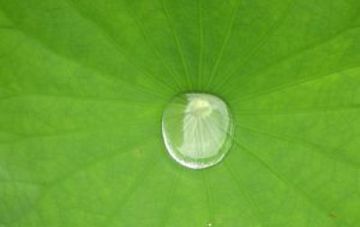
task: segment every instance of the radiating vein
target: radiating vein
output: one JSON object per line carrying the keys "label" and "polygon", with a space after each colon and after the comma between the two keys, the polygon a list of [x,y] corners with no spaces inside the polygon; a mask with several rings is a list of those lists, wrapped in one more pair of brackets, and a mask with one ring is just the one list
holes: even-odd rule
{"label": "radiating vein", "polygon": [[327,79],[331,77],[339,76],[340,74],[336,72],[331,72],[333,73],[324,74],[320,76],[316,77],[303,78],[283,83],[276,86],[265,89],[244,95],[245,96],[240,96],[233,100],[230,101],[233,102],[243,102],[257,98],[261,96],[267,95],[284,90],[290,88],[294,88],[302,85],[307,83],[311,83],[317,81]]}
{"label": "radiating vein", "polygon": [[[315,208],[326,217],[328,217],[328,210],[321,204],[316,203],[313,199],[312,197],[299,187],[288,180],[285,176],[281,174],[272,167],[258,155],[240,143],[237,138],[233,137],[232,137],[233,139],[234,144],[240,149],[245,152],[256,160],[257,160],[259,164],[269,171],[269,173],[286,185],[286,186],[290,188],[299,195],[304,198]],[[347,225],[348,224],[345,220],[341,220],[341,222]],[[338,224],[338,220],[332,220],[337,224]],[[230,136],[233,136],[226,132]]]}
{"label": "radiating vein", "polygon": [[118,204],[115,209],[114,208],[108,217],[107,216],[106,222],[109,226],[113,226],[114,222],[115,222],[116,218],[120,218],[120,221],[123,214],[123,210],[127,204],[130,199],[131,199],[133,194],[137,192],[137,189],[141,186],[142,186],[145,181],[150,175],[157,165],[159,163],[158,160],[153,157],[152,156],[150,161],[149,159],[147,163],[146,161],[146,165],[143,169],[135,178],[134,182],[128,189],[122,197],[118,203]]}
{"label": "radiating vein", "polygon": [[213,204],[215,203],[214,199],[212,195],[210,183],[208,181],[208,177],[207,179],[206,173],[202,172],[203,183],[205,190],[206,199],[208,210],[208,222],[212,223],[213,222],[215,221],[214,212]]}
{"label": "radiating vein", "polygon": [[291,6],[294,4],[295,0],[291,0],[293,1],[290,3],[285,11],[280,18],[280,19],[276,20],[270,27],[268,31],[263,34],[255,47],[251,49],[244,59],[240,64],[236,64],[240,66],[238,68],[236,65],[236,69],[232,72],[226,75],[222,81],[222,82],[218,84],[215,88],[215,90],[222,90],[225,85],[226,87],[226,85],[228,81],[237,71],[237,69],[245,67],[247,63],[251,61],[254,56],[256,56],[257,52],[270,40],[269,37],[276,33],[276,32],[285,21],[285,20],[289,15]]}
{"label": "radiating vein", "polygon": [[[350,166],[355,169],[359,169],[360,165],[360,164],[357,160],[349,159],[345,159],[341,156],[337,155],[341,148],[337,148],[323,147],[322,145],[307,141],[301,138],[281,134],[277,134],[265,132],[260,130],[242,126],[238,125],[237,126],[237,127],[250,131],[254,133],[264,135],[269,137],[278,139],[284,141],[299,144],[304,145],[312,149],[311,150],[311,151],[315,151],[326,158],[335,161],[339,161]],[[331,152],[332,153],[326,152],[324,152],[324,150],[330,150]],[[306,150],[301,150],[304,151]]]}
{"label": "radiating vein", "polygon": [[256,220],[256,222],[260,222],[260,226],[264,225],[263,224],[262,218],[259,211],[260,211],[259,207],[255,201],[248,193],[243,187],[240,183],[236,177],[235,171],[232,168],[228,163],[229,162],[225,161],[224,165],[237,187],[236,187],[241,196],[245,198],[250,207],[251,214],[253,218],[253,220]]}
{"label": "radiating vein", "polygon": [[[46,50],[51,52],[52,53],[57,57],[58,57],[63,60],[67,60],[67,61],[71,60],[71,62],[76,64],[79,66],[84,67],[82,68],[93,70],[97,72],[96,76],[100,76],[104,79],[108,80],[108,81],[113,83],[115,79],[118,80],[120,79],[118,78],[103,72],[95,67],[90,67],[82,62],[77,60],[73,58],[69,58],[61,54],[57,51],[43,43],[43,42],[34,36],[32,34],[25,31],[18,26],[17,27],[16,26],[17,30],[18,31],[25,36],[30,40],[34,42]],[[162,96],[160,96],[158,90],[155,92],[152,90],[146,87],[144,87],[138,84],[135,85],[127,82],[126,80],[121,80],[123,84],[125,84],[129,87],[136,87],[136,90],[139,91],[144,92],[144,94],[146,94],[160,98],[165,98]],[[21,47],[20,46],[19,44],[17,48]],[[70,1],[72,0],[68,0],[66,1]],[[15,28],[15,23],[14,26]]]}
{"label": "radiating vein", "polygon": [[180,179],[180,173],[175,173],[175,178],[174,176],[171,185],[170,183],[169,194],[166,201],[167,201],[163,210],[163,216],[158,226],[160,227],[164,227],[168,225],[167,224],[169,220],[171,215],[172,207],[174,204],[175,200],[175,196],[177,191],[179,187]]}
{"label": "radiating vein", "polygon": [[[311,205],[324,215],[325,218],[328,218],[328,213],[329,211],[321,204],[316,203],[311,196],[299,187],[291,182],[284,176],[283,175],[278,173],[274,168],[268,165],[268,163],[258,156],[258,155],[242,145],[235,140],[234,141],[235,145],[237,145],[241,150],[246,152],[256,160],[266,169],[277,179],[285,185],[290,188],[299,195],[307,201]],[[338,226],[338,221],[340,221],[345,224],[349,224],[344,220],[338,220],[333,220]]]}
{"label": "radiating vein", "polygon": [[171,18],[164,0],[160,0],[162,5],[162,8],[164,12],[166,17],[171,31],[173,35],[178,53],[181,59],[182,64],[184,69],[185,75],[186,80],[190,90],[191,88],[192,90],[192,85],[190,75],[188,71],[188,68],[183,51],[180,44],[180,40],[179,39],[176,31],[173,25]]}
{"label": "radiating vein", "polygon": [[201,1],[203,0],[198,0],[198,18],[199,36],[199,50],[198,69],[198,78],[197,85],[199,89],[203,89],[205,88],[202,88],[203,80],[202,82],[203,72],[203,63],[204,45],[204,36],[203,17],[202,6]]}
{"label": "radiating vein", "polygon": [[113,36],[109,34],[106,30],[102,28],[96,20],[85,15],[81,12],[73,1],[74,0],[65,0],[69,5],[71,7],[77,12],[79,16],[88,21],[103,33],[103,34],[113,45],[116,49],[117,52],[126,59],[127,62],[149,79],[155,79],[162,88],[166,90],[170,89],[171,92],[171,86],[170,86],[160,79],[154,75],[151,74],[146,70],[141,67],[141,68],[132,61],[130,59],[122,50],[121,46],[119,44],[114,38]]}
{"label": "radiating vein", "polygon": [[[310,52],[323,45],[326,45],[348,32],[350,32],[359,28],[358,26],[353,26],[355,27],[346,27],[346,28],[339,31],[331,36],[326,38],[319,41],[303,47],[303,48],[296,50],[281,58],[267,65],[266,65],[255,72],[248,74],[243,76],[245,76],[249,78],[253,78],[261,75],[272,68],[280,65],[284,63],[289,60],[293,59],[307,52]],[[223,86],[219,87],[220,89],[224,88],[232,77],[228,76],[224,81]],[[237,88],[238,85],[234,86],[235,85],[231,85],[227,86],[227,88],[229,92],[230,91]],[[238,74],[241,72],[237,71],[235,71],[230,75],[235,76],[236,72]]]}
{"label": "radiating vein", "polygon": [[231,37],[232,31],[233,31],[233,27],[237,13],[240,8],[242,1],[238,1],[238,5],[233,10],[231,14],[230,20],[226,30],[226,32],[218,54],[213,67],[210,73],[209,79],[208,80],[206,84],[206,88],[208,89],[217,73],[219,65],[223,57],[224,51],[226,48],[228,44],[228,42]]}
{"label": "radiating vein", "polygon": [[[95,158],[90,161],[83,163],[85,164],[75,166],[75,167],[59,177],[56,178],[51,181],[45,183],[43,192],[42,192],[37,201],[33,203],[33,207],[32,208],[29,212],[15,220],[12,223],[18,222],[23,219],[27,217],[32,213],[36,212],[37,211],[37,207],[36,206],[40,204],[43,199],[54,189],[60,185],[67,180],[71,178],[81,171],[85,171],[95,166],[96,164],[110,160],[111,160],[121,155],[129,154],[132,150],[130,149],[122,152],[118,152],[119,149],[115,149],[110,153]],[[148,163],[153,164],[150,161],[146,163]],[[149,141],[151,140],[147,140],[145,141]]]}
{"label": "radiating vein", "polygon": [[[145,41],[150,48],[153,49],[156,56],[160,61],[166,69],[171,77],[175,83],[176,87],[175,89],[173,88],[174,91],[182,90],[183,89],[180,82],[178,80],[179,75],[167,64],[162,56],[161,56],[157,47],[151,43],[144,25],[140,19],[139,21],[137,16],[133,17],[133,18],[136,22],[137,25],[141,31]],[[167,83],[168,86],[172,87],[172,85]]]}
{"label": "radiating vein", "polygon": [[359,111],[360,107],[360,103],[358,104],[341,105],[335,106],[322,106],[311,108],[298,108],[282,110],[283,109],[276,110],[268,109],[240,110],[235,113],[239,116],[249,115],[256,116],[262,115],[260,116],[269,115],[269,116],[276,115],[301,115],[320,114],[329,113],[340,112]]}

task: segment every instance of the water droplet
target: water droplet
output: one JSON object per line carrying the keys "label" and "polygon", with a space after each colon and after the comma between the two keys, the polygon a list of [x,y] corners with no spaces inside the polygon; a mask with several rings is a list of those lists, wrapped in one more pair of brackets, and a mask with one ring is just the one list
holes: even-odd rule
{"label": "water droplet", "polygon": [[224,101],[213,95],[202,93],[189,93],[176,96],[167,106],[164,112],[162,122],[162,133],[165,145],[171,157],[184,166],[194,169],[203,169],[215,165],[221,161],[229,150],[231,146],[233,130],[233,120],[228,107]]}

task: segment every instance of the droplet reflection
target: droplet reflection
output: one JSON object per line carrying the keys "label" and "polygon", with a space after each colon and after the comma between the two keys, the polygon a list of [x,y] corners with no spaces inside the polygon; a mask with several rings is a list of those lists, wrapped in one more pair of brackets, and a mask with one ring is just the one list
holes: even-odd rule
{"label": "droplet reflection", "polygon": [[231,146],[233,130],[233,120],[225,102],[219,98],[213,95],[202,93],[189,93],[179,95],[172,99],[164,111],[162,122],[162,133],[165,145],[172,158],[182,165],[194,169],[200,169],[209,167],[215,165],[221,161],[229,150]]}

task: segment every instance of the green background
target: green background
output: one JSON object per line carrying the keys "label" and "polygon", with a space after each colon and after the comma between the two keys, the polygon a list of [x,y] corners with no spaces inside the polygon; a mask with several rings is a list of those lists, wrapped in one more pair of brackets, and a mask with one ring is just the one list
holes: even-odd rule
{"label": "green background", "polygon": [[[309,226],[360,226],[360,37],[359,0],[128,0],[0,0],[0,227],[105,226]],[[168,157],[161,138],[161,117],[163,109],[173,96],[184,91],[199,91],[217,94],[229,104],[236,121],[234,145],[223,163],[200,172],[184,168]]]}

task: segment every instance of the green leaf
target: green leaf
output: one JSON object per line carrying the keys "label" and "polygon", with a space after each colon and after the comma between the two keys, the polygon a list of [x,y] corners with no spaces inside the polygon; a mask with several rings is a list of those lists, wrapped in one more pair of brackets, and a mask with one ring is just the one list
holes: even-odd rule
{"label": "green leaf", "polygon": [[[0,0],[0,227],[101,226],[284,226],[360,226],[360,182],[359,177],[360,155],[360,2],[355,0],[148,0]],[[219,96],[229,104],[236,125],[231,149],[223,162],[209,169],[193,170],[180,166],[168,155],[161,137],[161,116],[166,105],[175,95],[188,91],[210,93]]]}

